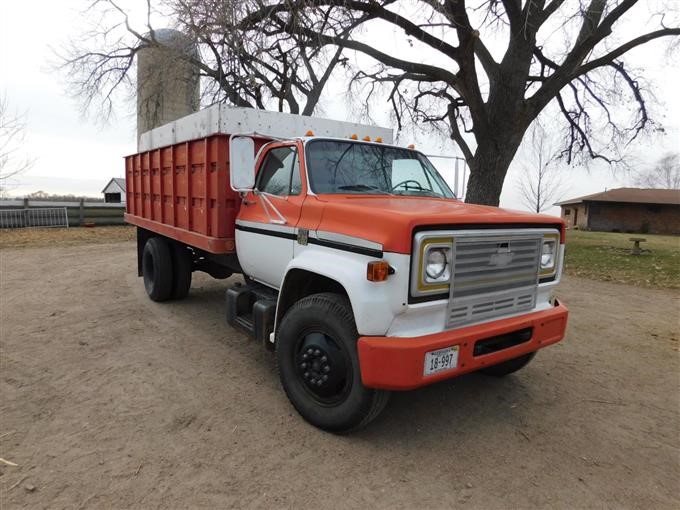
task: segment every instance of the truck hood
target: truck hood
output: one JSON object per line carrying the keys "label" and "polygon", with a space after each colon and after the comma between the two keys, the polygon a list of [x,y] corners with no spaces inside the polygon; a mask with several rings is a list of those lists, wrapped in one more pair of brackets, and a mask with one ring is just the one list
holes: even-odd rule
{"label": "truck hood", "polygon": [[408,254],[411,252],[412,236],[415,229],[419,227],[433,227],[452,228],[495,225],[548,226],[562,226],[563,222],[560,218],[486,206],[468,204],[455,199],[443,199],[428,197],[400,196],[402,197],[349,195],[321,195],[305,202],[305,209],[309,204],[313,209],[322,208],[313,215],[320,218],[317,230],[338,233],[371,241],[381,244],[384,251]]}

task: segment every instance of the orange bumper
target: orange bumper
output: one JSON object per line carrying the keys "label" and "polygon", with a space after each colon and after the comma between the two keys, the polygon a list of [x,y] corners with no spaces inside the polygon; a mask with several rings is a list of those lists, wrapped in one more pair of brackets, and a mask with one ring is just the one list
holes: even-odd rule
{"label": "orange bumper", "polygon": [[[551,309],[520,316],[419,337],[406,338],[396,337],[359,337],[358,350],[363,385],[370,388],[394,390],[406,390],[420,387],[451,378],[508,360],[537,350],[560,341],[564,335],[567,323],[568,311],[566,307],[556,301],[555,306]],[[532,328],[531,338],[523,343],[494,352],[475,356],[473,352],[475,342],[525,329]],[[457,367],[425,377],[424,373],[425,353],[456,345],[459,346]]]}

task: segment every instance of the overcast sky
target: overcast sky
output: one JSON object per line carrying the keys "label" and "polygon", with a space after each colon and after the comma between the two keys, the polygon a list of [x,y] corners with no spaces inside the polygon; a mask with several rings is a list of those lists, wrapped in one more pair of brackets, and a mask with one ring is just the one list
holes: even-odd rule
{"label": "overcast sky", "polygon": [[[82,118],[77,101],[67,95],[65,81],[50,68],[50,61],[54,60],[51,48],[58,48],[83,27],[79,11],[86,2],[79,0],[36,0],[29,2],[1,1],[0,6],[0,94],[4,92],[12,111],[25,112],[27,125],[24,152],[37,159],[34,166],[13,183],[12,195],[21,195],[39,190],[53,193],[98,195],[111,177],[120,177],[124,175],[123,156],[135,152],[135,118],[129,114],[129,108],[120,107],[117,117],[104,126],[94,120]],[[678,92],[680,70],[676,58],[669,59],[665,53],[666,43],[662,41],[651,44],[630,54],[628,61],[645,69],[645,74],[654,85],[656,97],[663,105],[663,117],[659,118],[667,133],[646,139],[630,148],[642,165],[652,165],[659,155],[670,150],[680,151],[680,99]],[[606,165],[593,165],[592,169],[565,168],[565,199],[632,184],[632,176],[620,172],[613,174]],[[501,206],[524,210],[515,182],[522,175],[517,165],[509,173],[501,200]],[[417,144],[424,152],[454,154],[452,145],[429,142],[427,137],[418,137]],[[343,114],[344,108],[327,101],[325,113],[338,119]],[[453,172],[438,164],[447,179],[453,183]]]}

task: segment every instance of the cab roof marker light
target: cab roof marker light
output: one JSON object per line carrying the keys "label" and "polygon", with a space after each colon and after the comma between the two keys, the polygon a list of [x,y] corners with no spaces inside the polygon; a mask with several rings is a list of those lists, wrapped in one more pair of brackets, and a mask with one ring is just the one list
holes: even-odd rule
{"label": "cab roof marker light", "polygon": [[349,138],[353,140],[358,140],[358,135],[356,134],[352,134]]}
{"label": "cab roof marker light", "polygon": [[312,130],[308,130],[305,135],[305,136],[309,137],[314,136],[314,132]]}
{"label": "cab roof marker light", "polygon": [[368,135],[364,137],[363,140],[364,141],[370,142],[371,140],[370,135],[369,137]]}
{"label": "cab roof marker light", "polygon": [[409,144],[407,147],[407,148],[412,150],[415,149],[415,145],[413,144]]}
{"label": "cab roof marker light", "polygon": [[383,142],[382,137],[377,137],[375,140],[376,143],[381,143]]}

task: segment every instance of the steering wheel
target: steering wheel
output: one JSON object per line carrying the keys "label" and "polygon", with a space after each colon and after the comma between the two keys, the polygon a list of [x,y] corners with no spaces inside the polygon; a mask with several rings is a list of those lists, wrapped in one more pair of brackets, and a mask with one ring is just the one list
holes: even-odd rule
{"label": "steering wheel", "polygon": [[409,183],[414,184],[416,185],[410,188],[415,189],[419,191],[425,191],[425,190],[419,182],[415,180],[409,179],[406,180],[402,181],[393,186],[392,185],[391,191],[393,191],[397,188],[403,185],[406,191],[408,191],[410,187],[409,188]]}

